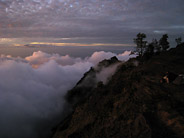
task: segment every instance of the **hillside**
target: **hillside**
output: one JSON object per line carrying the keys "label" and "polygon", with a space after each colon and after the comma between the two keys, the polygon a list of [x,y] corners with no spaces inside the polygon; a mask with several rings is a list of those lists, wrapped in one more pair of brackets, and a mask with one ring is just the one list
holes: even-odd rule
{"label": "hillside", "polygon": [[[173,72],[177,74],[184,74],[184,43],[176,48],[174,48],[155,56],[141,64],[135,65],[137,63],[136,59],[132,59],[125,63],[119,66],[116,72],[106,84],[101,83],[97,85],[88,87],[80,87],[80,89],[76,89],[79,84],[86,79],[83,78],[69,93],[66,98],[73,104],[74,110],[63,122],[61,122],[54,135],[53,138],[119,138],[171,138],[180,138],[184,137],[184,86],[171,83],[160,83],[160,80],[167,71]],[[77,96],[78,101],[73,102],[74,96],[88,93],[82,100]],[[92,70],[87,73],[88,75]]]}

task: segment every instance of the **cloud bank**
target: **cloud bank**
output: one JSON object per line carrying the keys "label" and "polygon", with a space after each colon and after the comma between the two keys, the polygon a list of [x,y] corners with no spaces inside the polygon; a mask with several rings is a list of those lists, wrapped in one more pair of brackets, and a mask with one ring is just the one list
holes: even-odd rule
{"label": "cloud bank", "polygon": [[60,121],[56,118],[61,118],[68,110],[67,104],[64,98],[67,91],[73,87],[76,83],[90,67],[95,65],[101,60],[110,58],[113,56],[117,56],[121,60],[128,60],[130,52],[126,51],[125,53],[119,55],[109,52],[96,52],[91,56],[84,59],[70,57],[69,55],[63,56],[56,54],[49,54],[39,51],[34,53],[30,56],[25,58],[14,58],[10,56],[1,55],[0,60],[0,112],[1,110],[0,119],[0,137],[5,138],[45,138],[50,136],[51,132],[51,128],[57,124]]}
{"label": "cloud bank", "polygon": [[[0,0],[0,17],[1,37],[8,38],[20,38],[24,39],[26,37],[53,38],[80,37],[97,38],[92,42],[96,42],[98,38],[105,37],[105,40],[101,43],[105,42],[110,41],[110,43],[117,43],[116,37],[121,42],[117,42],[120,44],[126,41],[126,43],[131,44],[132,42],[132,38],[139,32],[145,32],[146,34],[155,35],[156,37],[160,37],[160,32],[165,32],[174,35],[183,35],[183,29],[184,15],[183,17],[184,1],[182,0],[161,0],[141,0],[137,1],[129,0],[104,0],[100,1],[96,0],[87,0],[89,1],[81,0],[13,0]],[[113,40],[109,40],[109,38],[114,38]]]}

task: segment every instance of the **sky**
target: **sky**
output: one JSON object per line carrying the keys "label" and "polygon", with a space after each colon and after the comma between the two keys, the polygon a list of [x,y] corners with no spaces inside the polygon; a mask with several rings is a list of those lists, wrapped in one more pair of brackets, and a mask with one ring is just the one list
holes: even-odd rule
{"label": "sky", "polygon": [[[133,40],[138,32],[146,33],[149,40],[154,37],[158,38],[165,33],[169,33],[169,38],[173,40],[177,37],[182,36],[184,40],[184,0],[0,0],[0,92],[0,138],[10,137],[17,138],[42,137],[38,135],[43,134],[45,138],[45,133],[49,133],[52,127],[59,123],[57,117],[61,118],[67,111],[65,110],[66,106],[65,95],[77,82],[89,68],[102,60],[117,56],[120,60],[125,61],[134,55],[130,55],[130,51],[124,51],[134,45]],[[102,73],[98,78],[108,76]],[[83,46],[82,48],[76,47],[68,47],[71,46]],[[104,46],[109,46],[105,50]],[[64,47],[56,47],[57,46],[66,46]]]}
{"label": "sky", "polygon": [[105,46],[103,45],[128,46],[133,45],[133,39],[137,33],[142,32],[147,34],[148,39],[157,38],[166,33],[173,39],[180,36],[184,37],[184,18],[183,14],[184,10],[184,0],[0,0],[0,44],[3,45],[7,44],[11,45],[20,46],[27,44],[41,44],[63,46],[63,45],[80,46]]}

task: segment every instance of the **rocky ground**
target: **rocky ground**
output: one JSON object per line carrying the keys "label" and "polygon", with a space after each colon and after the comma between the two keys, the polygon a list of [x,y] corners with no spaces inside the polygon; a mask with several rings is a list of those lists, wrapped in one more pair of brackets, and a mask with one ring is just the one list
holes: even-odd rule
{"label": "rocky ground", "polygon": [[[58,126],[53,138],[126,138],[184,138],[184,86],[171,83],[160,83],[160,80],[167,71],[177,74],[184,74],[184,46],[183,44],[178,47],[154,56],[150,59],[138,64],[137,59],[132,59],[125,63],[119,66],[117,71],[108,82],[107,84],[103,84],[102,82],[96,83],[88,87],[77,87],[86,80],[84,78],[70,91],[66,97],[73,106],[74,109],[72,113]],[[89,73],[97,71],[92,69]],[[80,98],[82,94],[86,94],[81,99]]]}

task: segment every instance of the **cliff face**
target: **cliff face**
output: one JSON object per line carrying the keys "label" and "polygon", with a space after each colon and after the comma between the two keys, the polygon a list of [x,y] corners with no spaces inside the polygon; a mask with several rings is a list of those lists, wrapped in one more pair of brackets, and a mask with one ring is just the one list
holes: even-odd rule
{"label": "cliff face", "polygon": [[[167,138],[184,137],[184,85],[176,85],[172,83],[160,83],[160,80],[167,71],[173,72],[177,74],[184,74],[184,45],[181,45],[176,48],[160,54],[147,61],[135,67],[135,59],[130,60],[119,67],[117,71],[112,77],[107,84],[97,85],[88,89],[84,88],[83,90],[91,91],[82,101],[74,104],[74,112],[64,120],[57,129],[54,138],[88,138],[86,137],[96,138],[147,138],[151,137],[156,138],[162,138],[169,137]],[[71,93],[70,91],[69,98],[76,94],[75,92],[80,93],[82,86],[79,90],[75,91],[75,87]]]}
{"label": "cliff face", "polygon": [[[69,91],[68,92],[66,96],[67,101],[74,106],[78,103],[85,100],[91,93],[93,90],[95,88],[102,85],[106,84],[109,80],[116,70],[117,68],[122,62],[121,62],[115,57],[110,58],[112,59],[106,60],[106,59],[98,63],[99,64],[94,67],[90,67],[92,68],[87,72],[84,75],[79,81],[73,89]],[[105,72],[107,73],[104,73]]]}

